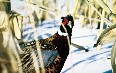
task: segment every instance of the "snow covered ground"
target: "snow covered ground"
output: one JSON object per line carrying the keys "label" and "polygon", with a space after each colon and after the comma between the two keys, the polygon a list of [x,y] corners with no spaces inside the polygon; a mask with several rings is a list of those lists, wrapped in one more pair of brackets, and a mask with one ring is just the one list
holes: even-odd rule
{"label": "snow covered ground", "polygon": [[[80,22],[79,24],[79,20],[76,20],[75,23],[75,25],[73,29],[72,38],[72,42],[81,46],[86,47],[84,48],[91,50],[88,52],[80,51],[79,49],[71,45],[70,48],[70,54],[69,54],[67,59],[61,72],[62,73],[112,73],[111,68],[111,64],[109,60],[106,58],[110,57],[111,53],[112,43],[107,44],[102,46],[102,49],[100,50],[95,49],[97,48],[93,48],[93,46],[97,39],[97,36],[96,36],[98,32],[98,30],[94,28],[92,29],[89,28],[89,26],[87,27],[82,28]],[[59,31],[60,22],[56,20],[51,20],[53,21],[49,21],[43,22],[43,25],[42,26],[38,26],[35,30],[32,29],[32,25],[30,24],[26,25],[26,24],[22,27],[24,27],[23,31],[24,31],[23,35],[24,41],[30,41],[34,39],[34,36],[33,31],[37,31],[37,37],[40,39],[44,39],[51,36],[58,31]]]}

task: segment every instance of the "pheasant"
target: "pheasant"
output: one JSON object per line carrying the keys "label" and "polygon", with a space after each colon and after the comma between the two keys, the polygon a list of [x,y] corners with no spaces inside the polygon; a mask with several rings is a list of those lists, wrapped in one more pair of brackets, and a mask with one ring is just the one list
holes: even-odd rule
{"label": "pheasant", "polygon": [[[62,35],[59,35],[58,32],[56,33],[52,36],[48,38],[44,39],[36,40],[29,42],[24,42],[21,44],[19,45],[23,48],[21,49],[26,53],[21,55],[20,56],[22,60],[23,69],[24,73],[36,73],[34,69],[33,60],[33,58],[31,56],[32,51],[36,51],[36,56],[39,60],[37,53],[37,49],[38,49],[36,46],[36,41],[40,42],[39,43],[42,54],[43,59],[44,63],[45,71],[47,73],[60,73],[61,70],[66,60],[69,53],[69,47],[67,37]],[[40,72],[41,70],[41,66],[39,66],[40,68]],[[52,56],[49,56],[50,55]]]}

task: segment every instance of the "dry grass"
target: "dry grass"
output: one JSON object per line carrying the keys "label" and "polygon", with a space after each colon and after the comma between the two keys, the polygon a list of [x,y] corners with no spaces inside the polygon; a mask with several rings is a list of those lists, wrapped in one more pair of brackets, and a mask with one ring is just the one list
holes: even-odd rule
{"label": "dry grass", "polygon": [[[0,60],[0,64],[1,72],[0,73],[5,73],[9,72],[11,73],[15,73],[17,72],[22,73],[21,61],[19,55],[22,52],[18,44],[18,41],[13,37],[16,37],[20,39],[22,38],[21,32],[22,30],[22,21],[18,22],[16,20],[18,19],[12,19],[14,20],[12,24],[10,26],[9,24],[9,20],[10,4],[10,0],[4,0],[4,3],[3,0],[0,0]],[[88,25],[88,23],[92,25],[95,21],[96,25],[99,21],[101,23],[100,26],[100,33],[98,36],[98,43],[110,42],[108,41],[116,39],[116,37],[114,33],[116,33],[115,31],[115,27],[113,27],[112,26],[112,25],[116,23],[116,4],[116,0],[114,0],[113,5],[112,3],[113,7],[114,8],[110,9],[111,8],[109,4],[106,0],[77,0],[74,9],[73,14],[72,14],[75,19],[77,18],[81,18],[83,23],[83,25],[85,28],[87,23]],[[54,2],[54,8],[50,7],[51,2],[50,1],[50,0],[45,1],[41,0],[41,2],[30,0],[26,3],[28,3],[31,5],[37,6],[42,11],[38,12],[40,10],[35,10],[34,15],[35,13],[35,16],[31,15],[30,17],[34,27],[32,28],[35,29],[35,23],[36,21],[33,19],[39,19],[39,24],[41,24],[42,19],[46,20],[52,18],[53,20],[55,16],[56,19],[59,15],[57,14],[61,14],[61,12],[57,7],[57,2],[56,0],[52,1]],[[41,51],[42,50],[38,49],[40,61],[42,66],[42,72],[45,73],[44,67],[41,54]],[[39,68],[37,65],[36,58],[34,54],[32,54],[33,56],[35,69],[37,73],[39,73]],[[112,28],[111,30],[110,27],[104,31],[103,30],[104,21],[109,26],[111,26]],[[66,13],[70,12],[69,11],[69,3],[71,2],[66,2],[68,3],[64,3],[64,5],[67,5],[67,9]],[[114,59],[111,60],[114,73],[115,73],[115,68]],[[39,43],[40,42],[36,42],[37,44],[36,43],[37,48],[40,48]],[[53,12],[55,15],[54,17],[49,14],[51,12]],[[116,54],[115,56],[113,52],[112,54],[113,58],[116,57]],[[111,20],[108,20],[107,18],[108,14]],[[37,36],[36,32],[34,33],[36,37]],[[3,13],[6,12],[5,15],[2,15],[1,14],[5,14]],[[16,26],[15,24],[21,24]],[[67,39],[69,40],[69,38],[67,35]],[[37,40],[37,39],[35,36],[35,40]],[[113,50],[115,50],[115,48],[114,46]],[[101,8],[101,11],[98,9]],[[68,40],[69,46],[70,44]],[[37,18],[34,17],[37,16]],[[20,19],[20,18],[21,17],[17,18]],[[61,9],[62,11],[62,6]],[[114,45],[115,47],[115,43]]]}

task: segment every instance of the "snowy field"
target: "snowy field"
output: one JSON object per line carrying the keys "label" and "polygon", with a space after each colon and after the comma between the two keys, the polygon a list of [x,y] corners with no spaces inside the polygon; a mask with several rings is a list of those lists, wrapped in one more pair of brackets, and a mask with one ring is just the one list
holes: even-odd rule
{"label": "snowy field", "polygon": [[[81,23],[80,25],[79,20],[76,20],[75,23],[73,30],[72,37],[72,43],[74,43],[84,47],[87,49],[89,49],[89,52],[86,52],[82,51],[75,47],[71,45],[70,48],[70,54],[69,54],[67,59],[65,63],[63,68],[62,69],[61,73],[112,73],[111,69],[111,65],[110,60],[106,59],[110,57],[111,53],[112,43],[107,44],[103,45],[101,50],[97,50],[96,48],[93,48],[93,46],[96,42],[97,40],[97,36],[98,30],[94,28],[90,29],[89,26],[82,28]],[[23,32],[24,30],[23,35],[24,41],[31,41],[35,38],[34,37],[33,31],[37,31],[37,35],[38,39],[43,39],[47,38],[51,36],[58,31],[59,31],[59,28],[61,21],[59,20],[60,21],[56,20],[53,20],[49,21],[43,22],[41,26],[39,26],[34,30],[32,29],[32,25],[30,24],[26,24],[22,27],[24,27]]]}

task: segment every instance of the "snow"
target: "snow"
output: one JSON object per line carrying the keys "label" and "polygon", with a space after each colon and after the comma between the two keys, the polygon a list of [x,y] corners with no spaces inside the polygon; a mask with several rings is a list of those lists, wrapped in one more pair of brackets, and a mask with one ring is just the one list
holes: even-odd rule
{"label": "snow", "polygon": [[39,8],[31,4],[30,4],[27,2],[22,1],[18,0],[11,0],[12,4],[11,5],[11,10],[15,11],[23,16],[26,16],[24,17],[31,15],[34,11],[34,9],[39,10],[41,10]]}
{"label": "snow", "polygon": [[[70,48],[70,54],[69,54],[67,59],[62,69],[61,73],[112,73],[111,69],[111,65],[110,60],[106,59],[110,57],[111,53],[112,43],[110,43],[103,45],[101,50],[97,50],[95,46],[95,48],[92,46],[96,43],[97,39],[97,36],[98,30],[94,28],[90,29],[89,27],[83,27],[82,29],[81,23],[80,25],[79,20],[75,20],[75,25],[73,29],[72,36],[72,42],[81,46],[86,47],[84,48],[89,49],[89,52],[82,51],[75,47],[71,45]],[[43,39],[47,38],[51,36],[58,31],[59,31],[60,22],[55,22],[55,27],[54,24],[54,19],[53,21],[49,20],[51,21],[46,21],[42,23],[44,25],[39,26],[35,29],[33,31],[32,26],[33,25],[29,24],[30,25],[24,24],[23,29],[24,27],[23,32],[24,30],[23,34],[24,38],[23,36],[24,41],[30,41],[34,40],[34,36],[33,32],[36,31],[37,33],[37,38],[39,39]]]}

